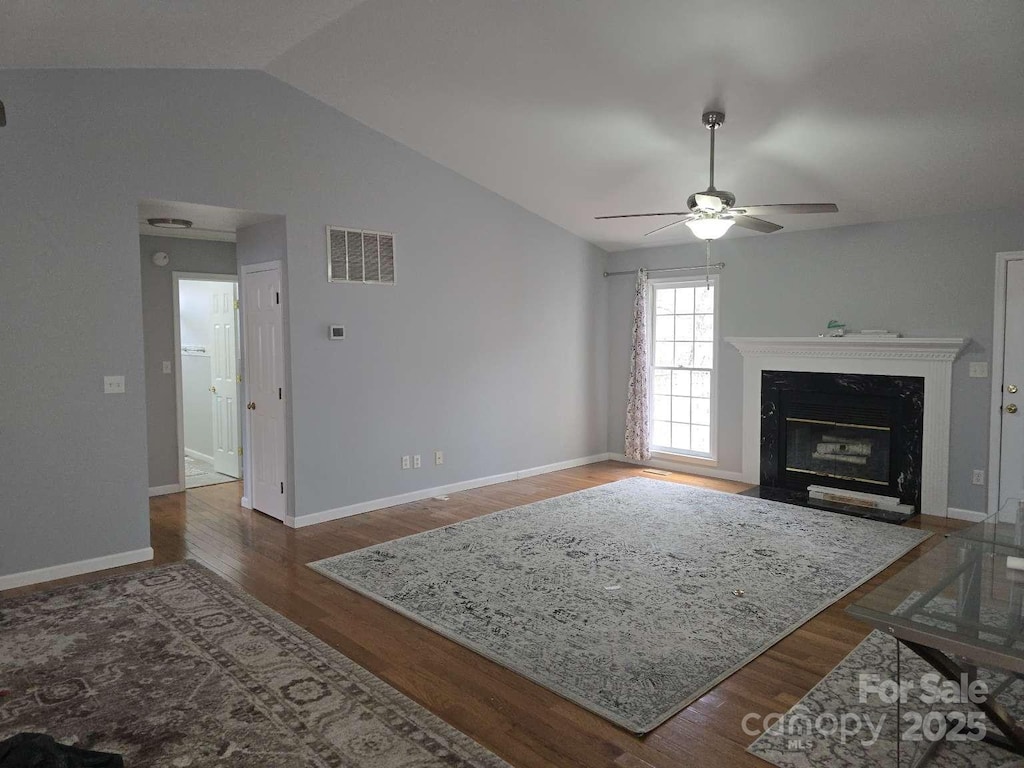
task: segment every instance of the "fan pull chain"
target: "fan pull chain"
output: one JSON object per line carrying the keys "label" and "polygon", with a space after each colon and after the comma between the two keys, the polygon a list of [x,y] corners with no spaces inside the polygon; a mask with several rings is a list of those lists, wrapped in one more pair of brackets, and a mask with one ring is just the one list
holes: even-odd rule
{"label": "fan pull chain", "polygon": [[710,279],[711,257],[711,240],[709,239],[705,241],[706,243],[706,289],[710,290]]}

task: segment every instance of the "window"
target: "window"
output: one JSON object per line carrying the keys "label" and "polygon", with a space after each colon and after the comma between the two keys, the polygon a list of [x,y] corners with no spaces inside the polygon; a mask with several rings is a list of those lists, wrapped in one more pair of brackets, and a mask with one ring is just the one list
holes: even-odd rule
{"label": "window", "polygon": [[713,278],[709,286],[705,278],[693,281],[651,282],[653,307],[651,371],[652,423],[652,450],[710,459],[714,458],[716,314],[717,281]]}

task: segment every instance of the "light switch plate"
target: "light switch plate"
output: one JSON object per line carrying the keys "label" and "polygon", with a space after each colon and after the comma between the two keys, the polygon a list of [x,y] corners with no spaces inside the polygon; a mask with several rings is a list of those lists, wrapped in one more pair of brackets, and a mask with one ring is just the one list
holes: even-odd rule
{"label": "light switch plate", "polygon": [[969,376],[972,378],[988,378],[988,362],[971,362],[969,365]]}
{"label": "light switch plate", "polygon": [[164,374],[168,374],[172,373],[172,366],[170,361],[163,361],[162,365],[162,369]]}
{"label": "light switch plate", "polygon": [[123,394],[125,391],[125,376],[104,376],[104,394]]}

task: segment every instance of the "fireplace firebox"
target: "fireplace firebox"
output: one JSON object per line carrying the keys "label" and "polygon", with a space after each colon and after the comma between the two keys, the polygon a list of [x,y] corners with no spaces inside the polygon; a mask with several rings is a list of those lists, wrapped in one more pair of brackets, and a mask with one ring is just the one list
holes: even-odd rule
{"label": "fireplace firebox", "polygon": [[842,374],[767,370],[762,372],[761,456],[760,477],[761,487],[806,491],[811,484],[894,497],[920,511],[924,386],[924,378],[858,374]]}

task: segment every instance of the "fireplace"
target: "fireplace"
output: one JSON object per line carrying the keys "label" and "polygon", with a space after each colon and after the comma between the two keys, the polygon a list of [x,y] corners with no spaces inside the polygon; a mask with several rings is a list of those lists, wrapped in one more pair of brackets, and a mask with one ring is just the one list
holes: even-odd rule
{"label": "fireplace", "polygon": [[918,377],[796,371],[762,370],[761,375],[761,446],[760,483],[762,487],[805,492],[811,484],[899,498],[919,512],[921,508],[921,467],[923,442],[924,378]]}

